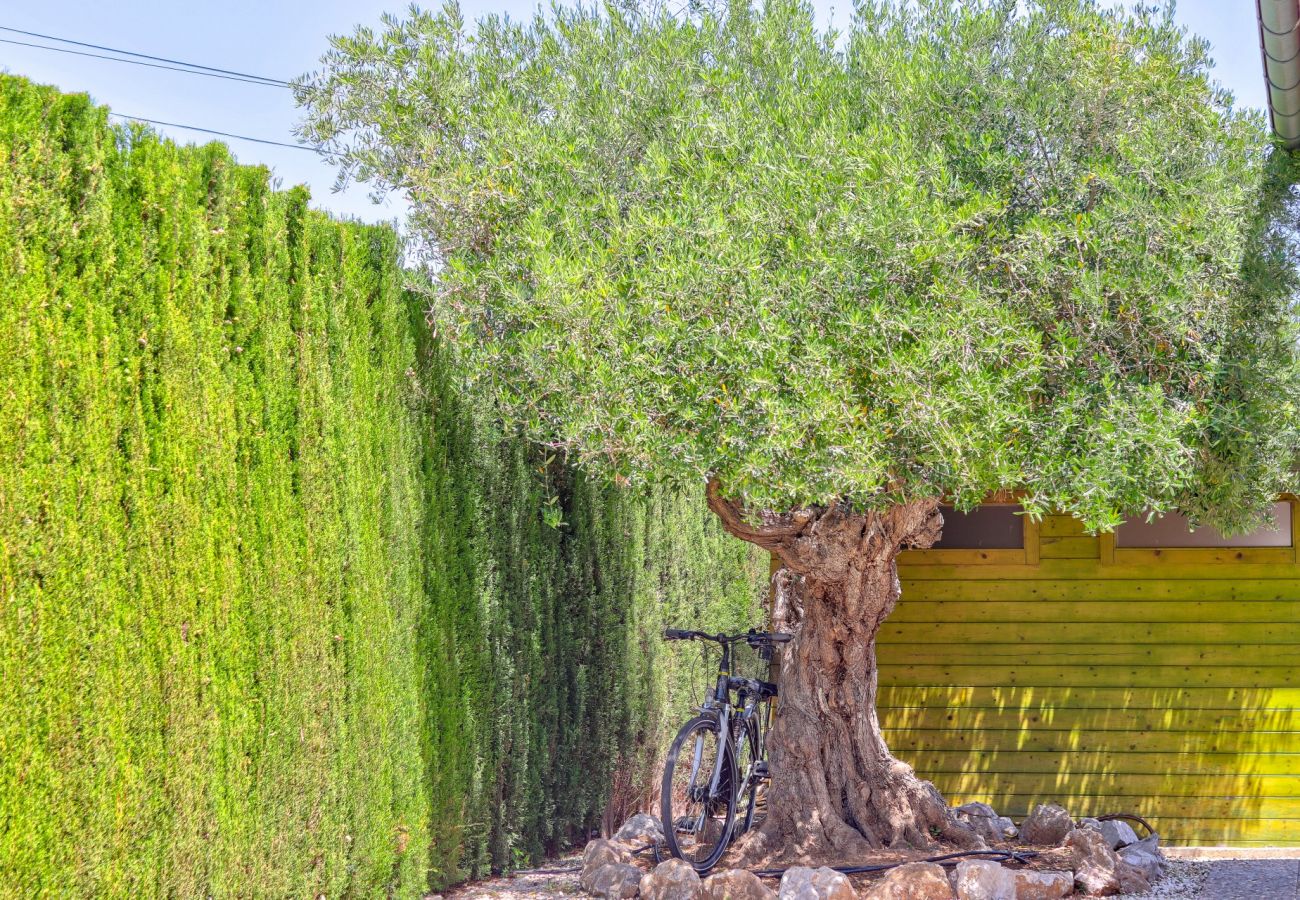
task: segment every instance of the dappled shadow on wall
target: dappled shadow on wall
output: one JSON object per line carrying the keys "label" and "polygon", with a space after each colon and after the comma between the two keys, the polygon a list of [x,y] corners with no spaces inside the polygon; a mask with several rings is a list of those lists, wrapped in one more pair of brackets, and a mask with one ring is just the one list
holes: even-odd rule
{"label": "dappled shadow on wall", "polygon": [[[1038,802],[1058,802],[1077,817],[1127,811],[1147,817],[1170,844],[1300,846],[1300,569],[1295,565],[1108,569],[1094,558],[1040,567],[944,567],[942,571],[903,570],[903,599],[880,633],[880,716],[889,746],[956,804],[980,799],[1019,821]],[[1079,553],[1096,538],[1078,537]]]}
{"label": "dappled shadow on wall", "polygon": [[1194,688],[1045,688],[1041,687],[959,688],[891,687],[882,692],[885,735],[895,753],[937,784],[953,804],[980,799],[1018,820],[1039,802],[1058,802],[1076,817],[1126,811],[1147,817],[1169,842],[1183,845],[1246,844],[1300,844],[1300,719],[1296,693],[1290,689]]}

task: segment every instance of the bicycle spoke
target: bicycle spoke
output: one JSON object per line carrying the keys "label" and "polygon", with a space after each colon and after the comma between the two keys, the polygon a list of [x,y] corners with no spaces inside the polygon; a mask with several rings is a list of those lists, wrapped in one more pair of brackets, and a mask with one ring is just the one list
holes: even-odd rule
{"label": "bicycle spoke", "polygon": [[707,868],[721,854],[736,803],[732,793],[734,776],[730,759],[725,760],[720,775],[715,776],[719,755],[724,752],[715,726],[710,720],[699,720],[694,730],[679,737],[676,758],[670,754],[664,788],[664,818],[670,849],[697,868]]}

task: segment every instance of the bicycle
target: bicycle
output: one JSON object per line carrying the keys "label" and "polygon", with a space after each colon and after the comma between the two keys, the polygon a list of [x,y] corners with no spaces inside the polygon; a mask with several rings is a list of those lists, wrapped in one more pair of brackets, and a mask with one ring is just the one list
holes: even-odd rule
{"label": "bicycle", "polygon": [[[761,659],[770,660],[774,645],[791,641],[792,635],[753,631],[735,635],[715,634],[669,628],[664,631],[664,640],[699,640],[717,643],[722,649],[716,682],[695,716],[680,729],[667,754],[661,793],[661,820],[669,853],[691,864],[700,874],[710,871],[732,841],[753,826],[761,787],[770,777],[766,758],[765,737],[771,718],[771,701],[779,693],[774,683],[732,675],[732,645],[744,642],[757,650]],[[736,812],[742,798],[745,811],[737,829]],[[682,759],[683,750],[689,750],[686,760]]]}

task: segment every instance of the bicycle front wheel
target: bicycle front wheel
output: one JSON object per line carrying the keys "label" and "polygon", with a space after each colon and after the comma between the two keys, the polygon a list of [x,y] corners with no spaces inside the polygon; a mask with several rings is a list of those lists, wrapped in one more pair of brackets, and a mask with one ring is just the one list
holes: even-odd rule
{"label": "bicycle front wheel", "polygon": [[691,864],[699,873],[707,872],[715,865],[727,847],[736,811],[738,780],[735,761],[717,720],[710,716],[699,716],[687,722],[679,732],[668,753],[661,792],[661,808],[663,828],[669,852]]}

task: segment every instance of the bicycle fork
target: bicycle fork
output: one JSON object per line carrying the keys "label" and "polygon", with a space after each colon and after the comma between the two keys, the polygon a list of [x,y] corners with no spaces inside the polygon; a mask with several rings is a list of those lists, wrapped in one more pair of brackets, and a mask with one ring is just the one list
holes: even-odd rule
{"label": "bicycle fork", "polygon": [[[718,738],[719,748],[713,770],[699,815],[696,821],[690,824],[690,833],[699,834],[703,832],[705,822],[712,807],[719,795],[721,775],[727,754],[731,752],[729,744],[730,709],[724,706],[720,712],[718,721],[719,727]],[[694,792],[703,758],[704,744],[704,735],[696,736],[689,783]]]}

